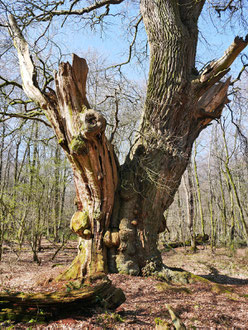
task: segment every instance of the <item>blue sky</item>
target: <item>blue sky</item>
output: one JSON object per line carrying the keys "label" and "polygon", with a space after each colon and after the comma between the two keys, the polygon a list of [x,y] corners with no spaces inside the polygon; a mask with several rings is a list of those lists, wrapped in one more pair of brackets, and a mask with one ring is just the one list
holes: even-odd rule
{"label": "blue sky", "polygon": [[[55,38],[67,53],[87,54],[87,50],[95,51],[102,56],[105,57],[110,64],[115,64],[126,60],[128,56],[129,43],[126,37],[126,26],[122,24],[120,19],[111,19],[110,24],[107,29],[102,35],[97,31],[95,33],[88,28],[80,28],[80,23],[76,24],[70,23],[68,18],[67,29],[63,28],[62,33]],[[236,35],[245,36],[235,17],[236,21],[229,23],[227,18],[222,15],[221,20],[215,11],[209,9],[208,3],[206,4],[199,20],[199,37],[197,63],[198,70],[202,67],[202,63],[206,63],[223,55],[223,53],[232,42]],[[129,78],[137,80],[144,79],[144,74],[139,70],[135,70],[135,63],[132,65],[127,65],[123,70],[128,74]],[[235,77],[242,66],[238,58],[233,65],[231,74]],[[130,16],[135,15],[135,12],[131,12]],[[117,5],[116,10],[119,9]],[[248,52],[244,51],[247,55]]]}

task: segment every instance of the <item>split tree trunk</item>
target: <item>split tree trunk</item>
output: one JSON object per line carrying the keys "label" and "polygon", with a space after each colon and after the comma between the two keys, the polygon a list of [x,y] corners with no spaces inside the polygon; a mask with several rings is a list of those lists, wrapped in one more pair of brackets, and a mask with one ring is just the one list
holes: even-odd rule
{"label": "split tree trunk", "polygon": [[[118,182],[117,163],[112,146],[105,137],[106,120],[100,113],[89,108],[85,90],[88,68],[85,60],[73,55],[72,66],[68,63],[61,63],[58,71],[55,75],[55,82],[56,90],[49,89],[49,93],[42,93],[36,80],[35,69],[29,53],[28,46],[12,15],[10,21],[11,34],[16,48],[17,48],[23,82],[23,88],[27,95],[32,99],[43,109],[55,132],[59,143],[64,150],[72,167],[77,195],[77,210],[71,220],[71,227],[79,236],[81,240],[77,256],[68,270],[59,277],[63,280],[80,279],[87,278],[89,286],[79,287],[78,292],[72,293],[72,301],[75,302],[78,294],[89,307],[100,303],[99,299],[105,303],[105,308],[118,306],[125,301],[125,297],[121,289],[116,289],[106,277],[107,267],[107,251],[106,246],[103,242],[103,236],[109,228],[114,202],[114,197]],[[46,295],[40,295],[39,305],[49,306]],[[66,294],[62,291],[61,298],[64,304]],[[27,303],[30,299],[30,294],[23,298]],[[56,311],[59,307],[59,303],[54,301]],[[31,298],[31,305],[36,304]],[[93,290],[96,283],[97,290]],[[9,294],[7,299],[12,298]]]}
{"label": "split tree trunk", "polygon": [[85,275],[89,276],[107,272],[106,255],[106,247],[103,243],[103,236],[109,227],[114,201],[114,197],[118,182],[117,163],[112,146],[105,137],[106,120],[100,113],[90,108],[86,95],[86,81],[88,68],[85,60],[73,55],[72,66],[68,63],[61,63],[58,71],[55,75],[55,82],[56,90],[45,93],[41,92],[35,79],[35,69],[29,53],[28,46],[21,33],[12,15],[10,21],[13,40],[18,51],[24,91],[32,99],[43,109],[55,132],[59,143],[64,150],[72,167],[77,197],[77,210],[71,220],[71,228],[80,236],[79,254],[68,271],[64,274],[63,278],[75,278]]}
{"label": "split tree trunk", "polygon": [[24,89],[28,96],[43,108],[57,136],[58,142],[65,151],[72,166],[77,195],[77,211],[72,218],[71,227],[81,238],[78,256],[63,277],[68,278],[77,277],[110,271],[117,271],[134,275],[148,275],[162,269],[161,256],[157,248],[157,235],[165,229],[164,212],[171,204],[189,160],[193,143],[199,134],[212,120],[221,116],[222,109],[227,101],[227,91],[230,81],[220,82],[221,78],[227,73],[232,62],[247,44],[247,41],[237,37],[221,59],[211,63],[200,76],[195,68],[195,58],[198,36],[197,21],[205,0],[200,1],[182,0],[177,1],[141,0],[141,11],[147,34],[150,48],[150,68],[146,101],[139,135],[123,166],[119,168],[114,153],[113,148],[104,135],[106,122],[102,115],[89,107],[85,91],[86,78],[88,69],[85,61],[74,55],[72,66],[68,63],[61,63],[58,72],[55,76],[56,92],[42,93],[35,79],[35,70],[30,57],[27,44],[12,17],[10,21],[11,32],[19,57]]}

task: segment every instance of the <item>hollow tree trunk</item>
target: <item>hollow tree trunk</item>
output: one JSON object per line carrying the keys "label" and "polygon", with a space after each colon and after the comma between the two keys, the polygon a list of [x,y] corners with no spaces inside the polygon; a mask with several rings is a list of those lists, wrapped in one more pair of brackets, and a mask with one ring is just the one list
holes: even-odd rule
{"label": "hollow tree trunk", "polygon": [[81,239],[79,246],[79,253],[73,264],[64,275],[65,278],[78,277],[85,275],[90,276],[94,274],[106,272],[106,248],[103,242],[103,235],[108,229],[114,203],[114,197],[118,181],[116,157],[115,159],[113,148],[106,138],[104,133],[106,125],[106,121],[102,115],[96,111],[90,109],[86,98],[85,89],[86,78],[88,69],[85,61],[74,55],[72,66],[68,63],[62,63],[59,68],[59,72],[55,75],[56,91],[59,111],[58,113],[64,126],[64,133],[65,139],[59,141],[66,153],[73,170],[77,201],[77,210],[71,220],[71,229],[77,233]]}
{"label": "hollow tree trunk", "polygon": [[19,29],[12,15],[10,16],[10,24],[12,35],[18,54],[23,82],[23,88],[27,95],[37,103],[43,109],[55,132],[59,143],[64,150],[72,167],[77,197],[77,210],[71,220],[71,227],[81,238],[78,255],[71,266],[62,277],[64,279],[81,277],[85,275],[90,276],[106,272],[107,268],[106,247],[103,243],[103,236],[109,227],[114,201],[114,197],[118,182],[117,163],[112,146],[105,137],[106,120],[100,113],[90,108],[86,96],[86,83],[88,68],[85,60],[73,55],[72,66],[68,63],[61,63],[58,71],[55,75],[55,82],[56,90],[49,89],[49,93],[42,93],[35,78],[35,69],[29,53],[28,46]]}
{"label": "hollow tree trunk", "polygon": [[229,78],[225,83],[219,81],[228,71],[229,66],[247,44],[247,41],[237,37],[221,59],[211,63],[200,76],[194,67],[198,33],[197,21],[205,0],[192,2],[191,0],[141,0],[141,11],[147,34],[150,48],[150,67],[146,101],[139,135],[123,166],[118,167],[113,148],[104,135],[106,122],[102,115],[89,107],[85,91],[87,72],[86,61],[74,55],[72,66],[68,63],[61,63],[58,72],[55,76],[56,92],[42,93],[35,79],[35,70],[29,53],[27,44],[13,19],[10,19],[11,33],[18,52],[24,91],[32,99],[44,110],[57,136],[58,142],[65,151],[72,166],[77,195],[77,211],[72,218],[71,227],[81,238],[78,256],[63,277],[69,278],[109,271],[117,271],[135,275],[140,274],[148,275],[162,268],[161,256],[157,248],[158,233],[165,229],[164,212],[172,202],[191,154],[192,144],[201,131],[215,118],[219,118],[227,99],[227,90],[230,82]]}

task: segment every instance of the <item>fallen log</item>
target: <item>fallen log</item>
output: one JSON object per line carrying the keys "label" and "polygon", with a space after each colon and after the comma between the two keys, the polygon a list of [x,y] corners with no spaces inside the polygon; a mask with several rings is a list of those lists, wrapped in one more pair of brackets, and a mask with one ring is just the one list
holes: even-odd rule
{"label": "fallen log", "polygon": [[[164,246],[165,247],[174,248],[187,246],[191,246],[191,241],[189,240],[184,241],[186,242],[179,241],[171,242],[167,242],[163,244]],[[209,240],[209,235],[205,234],[206,235],[202,235],[198,234],[197,236],[196,234],[195,243],[197,245],[201,245],[208,242]]]}
{"label": "fallen log", "polygon": [[82,315],[96,307],[100,307],[104,309],[114,309],[125,301],[125,296],[122,290],[114,287],[107,276],[102,276],[93,282],[81,285],[77,288],[78,282],[73,283],[73,281],[65,283],[63,290],[51,292],[28,293],[24,292],[14,292],[7,290],[4,292],[0,292],[0,321],[11,320],[19,322],[26,322],[31,319],[35,319],[39,321],[46,321],[73,314],[78,314]]}

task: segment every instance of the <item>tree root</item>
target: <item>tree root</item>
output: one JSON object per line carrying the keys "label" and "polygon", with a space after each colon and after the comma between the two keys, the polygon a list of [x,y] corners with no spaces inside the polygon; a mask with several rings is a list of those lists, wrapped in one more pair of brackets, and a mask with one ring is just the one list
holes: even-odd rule
{"label": "tree root", "polygon": [[165,265],[161,265],[163,266],[158,270],[157,270],[150,274],[148,275],[157,279],[158,280],[163,281],[169,284],[190,284],[198,282],[200,282],[211,285],[211,286],[215,285],[216,287],[217,283],[214,282],[207,279],[202,276],[196,275],[190,272],[186,271],[181,268],[175,268],[169,267]]}
{"label": "tree root", "polygon": [[153,275],[156,279],[164,281],[171,284],[186,284],[191,283],[192,276],[193,274],[184,270],[180,268],[171,268],[164,265],[163,265],[161,270],[154,272]]}
{"label": "tree root", "polygon": [[198,275],[191,273],[180,268],[170,268],[163,265],[162,270],[158,271],[153,274],[153,277],[161,282],[161,286],[160,284],[156,285],[157,291],[167,291],[181,292],[187,294],[191,294],[191,291],[186,284],[202,283],[208,286],[210,291],[216,294],[223,294],[227,296],[231,299],[236,300],[240,298],[245,296],[235,292],[233,288],[227,285],[221,284],[215,282]]}

